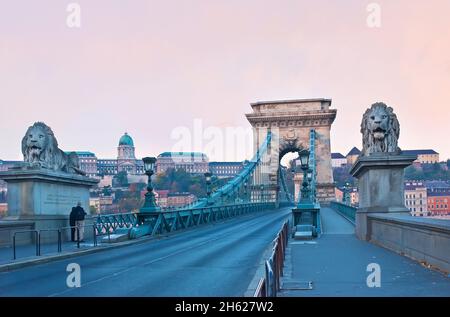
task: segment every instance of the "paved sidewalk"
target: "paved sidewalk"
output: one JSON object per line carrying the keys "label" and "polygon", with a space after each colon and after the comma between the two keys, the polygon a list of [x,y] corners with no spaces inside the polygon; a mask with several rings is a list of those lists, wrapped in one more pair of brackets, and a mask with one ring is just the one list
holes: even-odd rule
{"label": "paved sidewalk", "polygon": [[[12,263],[25,260],[25,259],[42,258],[43,256],[47,256],[59,254],[67,252],[71,252],[84,250],[95,247],[93,241],[87,241],[85,242],[80,242],[80,248],[78,248],[76,242],[64,242],[62,245],[62,252],[60,253],[58,252],[58,248],[56,243],[48,244],[42,244],[40,252],[41,256],[36,256],[36,246],[33,244],[31,244],[16,246],[16,260],[14,260],[13,251],[13,246],[3,247],[0,248],[0,264],[5,264]],[[97,242],[99,247],[101,245],[100,241]]]}
{"label": "paved sidewalk", "polygon": [[[426,268],[412,260],[380,247],[357,239],[352,232],[354,228],[349,226],[349,222],[329,208],[322,208],[321,213],[324,233],[318,240],[306,241],[290,240],[285,263],[285,275],[282,279],[282,289],[279,296],[394,296],[450,296],[450,278],[438,272]],[[371,263],[378,263],[381,268],[381,288],[369,288],[365,282],[371,272],[367,272],[367,266]],[[308,281],[312,281],[313,290],[299,290],[294,288],[298,286],[304,287]]]}

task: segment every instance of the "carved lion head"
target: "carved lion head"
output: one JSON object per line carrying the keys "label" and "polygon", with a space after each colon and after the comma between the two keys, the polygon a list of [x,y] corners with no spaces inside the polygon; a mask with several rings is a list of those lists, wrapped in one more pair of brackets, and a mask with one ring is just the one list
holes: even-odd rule
{"label": "carved lion head", "polygon": [[36,122],[32,126],[28,128],[26,133],[22,140],[22,153],[24,157],[24,161],[30,163],[36,164],[45,165],[51,160],[54,152],[58,149],[58,145],[53,133],[50,127],[45,124],[41,122]]}
{"label": "carved lion head", "polygon": [[400,130],[400,126],[396,116],[394,113],[392,108],[383,103],[379,102],[374,104],[364,113],[361,125],[361,132],[363,136],[363,148],[362,155],[367,155],[378,152],[395,152],[399,151],[398,146],[397,147]]}

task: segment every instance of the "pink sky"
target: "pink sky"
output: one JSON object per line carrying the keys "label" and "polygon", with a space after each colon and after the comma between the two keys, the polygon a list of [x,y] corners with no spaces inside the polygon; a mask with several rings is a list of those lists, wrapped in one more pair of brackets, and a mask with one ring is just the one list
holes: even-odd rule
{"label": "pink sky", "polygon": [[[251,111],[250,103],[254,101],[324,97],[332,99],[338,114],[332,129],[332,150],[346,154],[352,146],[361,146],[359,127],[363,111],[375,101],[383,101],[394,108],[401,124],[400,147],[404,149],[432,148],[441,154],[441,161],[450,157],[449,137],[450,63],[450,0],[412,1],[400,0],[376,1],[381,7],[381,28],[368,28],[366,5],[374,1],[353,0],[343,1],[272,1],[252,0],[164,1],[80,0],[82,25],[79,30],[66,27],[66,7],[71,1],[56,0],[50,1],[0,0],[0,124],[3,136],[0,140],[0,159],[21,159],[20,141],[28,126],[37,121],[43,121],[52,127],[63,150],[90,150],[100,157],[115,158],[118,139],[127,130],[134,138],[137,156],[155,155],[170,150],[175,142],[169,136],[175,128],[182,126],[192,127],[194,119],[201,118],[205,127],[249,127],[244,114]],[[212,155],[211,160],[222,160]]]}

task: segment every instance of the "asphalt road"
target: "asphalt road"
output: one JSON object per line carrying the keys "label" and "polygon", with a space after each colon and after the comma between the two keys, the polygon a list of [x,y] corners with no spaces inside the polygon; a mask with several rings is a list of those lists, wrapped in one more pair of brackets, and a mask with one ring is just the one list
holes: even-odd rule
{"label": "asphalt road", "polygon": [[[253,214],[230,219],[224,222],[204,226],[140,244],[30,267],[8,272],[0,273],[0,296],[243,296],[258,268],[260,259],[264,251],[275,237],[283,222],[290,214],[290,208]],[[81,269],[81,288],[69,288],[65,282],[70,273],[66,271],[68,263],[78,263]]]}

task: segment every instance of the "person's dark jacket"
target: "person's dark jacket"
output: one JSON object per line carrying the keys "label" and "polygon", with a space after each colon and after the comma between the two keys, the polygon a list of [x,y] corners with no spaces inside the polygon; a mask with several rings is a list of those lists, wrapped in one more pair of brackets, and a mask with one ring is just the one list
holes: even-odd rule
{"label": "person's dark jacket", "polygon": [[87,214],[81,206],[77,206],[76,208],[75,206],[75,220],[77,221],[81,221],[85,219],[85,217]]}
{"label": "person's dark jacket", "polygon": [[70,226],[75,226],[76,221],[77,213],[76,207],[73,207],[69,217]]}

